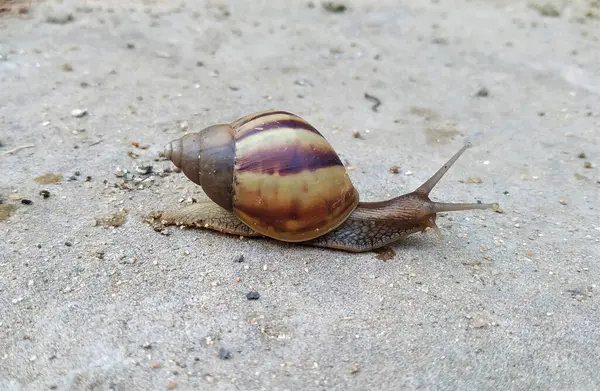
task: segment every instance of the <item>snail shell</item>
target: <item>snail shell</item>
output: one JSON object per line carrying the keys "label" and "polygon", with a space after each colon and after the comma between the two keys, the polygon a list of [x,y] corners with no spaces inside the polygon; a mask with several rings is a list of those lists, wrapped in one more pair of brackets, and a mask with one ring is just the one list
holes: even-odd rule
{"label": "snail shell", "polygon": [[166,145],[165,154],[190,180],[202,187],[207,196],[218,205],[232,212],[243,222],[260,234],[283,241],[296,242],[310,240],[330,232],[344,222],[358,205],[359,195],[352,183],[343,164],[334,149],[318,130],[297,115],[284,111],[264,111],[242,117],[229,124],[214,125],[195,133],[190,133]]}

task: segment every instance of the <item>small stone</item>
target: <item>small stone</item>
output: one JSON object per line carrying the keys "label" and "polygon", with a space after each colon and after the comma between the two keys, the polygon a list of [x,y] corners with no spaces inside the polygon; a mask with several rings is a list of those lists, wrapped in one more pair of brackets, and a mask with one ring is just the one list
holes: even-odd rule
{"label": "small stone", "polygon": [[30,205],[33,204],[33,201],[28,199],[21,199],[21,203],[26,205]]}
{"label": "small stone", "polygon": [[559,204],[566,205],[568,204],[567,200],[562,199],[558,201],[561,203]]}
{"label": "small stone", "polygon": [[151,165],[140,165],[136,167],[136,172],[137,172],[142,175],[145,175],[151,173],[153,170],[153,166]]}
{"label": "small stone", "polygon": [[71,115],[76,118],[80,118],[88,114],[88,110],[86,109],[75,109],[71,111]]}
{"label": "small stone", "polygon": [[254,291],[249,291],[246,296],[248,300],[258,300],[260,298],[260,294],[258,292]]}
{"label": "small stone", "polygon": [[71,247],[72,245],[72,243],[68,241],[64,243],[66,245],[64,246]]}
{"label": "small stone", "polygon": [[332,13],[342,13],[342,12],[346,11],[347,7],[343,4],[331,2],[324,2],[322,5],[325,10]]}
{"label": "small stone", "polygon": [[74,17],[71,13],[56,11],[53,12],[46,17],[46,22],[52,24],[58,24],[63,25],[71,22],[74,21]]}
{"label": "small stone", "polygon": [[220,348],[219,351],[219,358],[222,360],[226,360],[231,358],[232,356],[231,352],[223,348]]}
{"label": "small stone", "polygon": [[389,171],[394,174],[398,174],[400,171],[400,167],[396,165],[395,165],[391,167],[390,167]]}
{"label": "small stone", "polygon": [[584,168],[588,169],[592,168],[592,163],[589,161],[585,161],[584,164]]}
{"label": "small stone", "polygon": [[73,67],[70,64],[66,63],[62,66],[63,71],[67,72],[71,72],[73,71]]}
{"label": "small stone", "polygon": [[578,154],[578,158],[583,159],[587,158],[586,157],[586,154],[583,152],[582,152]]}
{"label": "small stone", "polygon": [[120,178],[125,176],[125,175],[127,172],[127,170],[119,168],[118,167],[115,171],[115,176]]}
{"label": "small stone", "polygon": [[236,262],[240,263],[244,261],[244,256],[245,255],[241,254],[239,255],[234,258],[234,262]]}
{"label": "small stone", "polygon": [[487,88],[485,87],[481,87],[476,94],[477,97],[487,97],[489,96],[489,92]]}
{"label": "small stone", "polygon": [[483,328],[489,326],[489,322],[486,321],[486,320],[479,318],[473,322],[473,327],[476,328]]}
{"label": "small stone", "polygon": [[176,383],[172,381],[169,381],[168,385],[167,383],[167,389],[173,389],[177,388],[177,383]]}

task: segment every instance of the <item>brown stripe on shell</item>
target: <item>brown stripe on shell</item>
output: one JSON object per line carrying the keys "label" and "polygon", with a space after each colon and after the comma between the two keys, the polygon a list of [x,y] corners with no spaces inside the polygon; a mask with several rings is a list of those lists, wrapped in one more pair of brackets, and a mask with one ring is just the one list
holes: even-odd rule
{"label": "brown stripe on shell", "polygon": [[302,118],[292,113],[284,111],[268,111],[253,115],[248,116],[247,119],[235,121],[232,125],[236,131],[236,137],[238,141],[254,134],[259,133],[265,130],[279,130],[289,128],[306,130],[323,137],[318,130]]}
{"label": "brown stripe on shell", "polygon": [[335,151],[329,148],[318,148],[310,144],[302,144],[299,140],[293,144],[288,144],[283,148],[279,146],[270,147],[269,145],[257,149],[246,155],[238,157],[236,165],[238,172],[251,171],[271,174],[286,175],[296,174],[305,170],[310,171],[333,166],[344,166]]}
{"label": "brown stripe on shell", "polygon": [[354,188],[343,166],[332,166],[311,172],[307,171],[292,175],[282,176],[253,172],[236,172],[235,193],[233,203],[233,212],[250,227],[263,235],[286,241],[302,241],[311,239],[327,233],[341,224],[357,205],[359,198],[358,193]]}
{"label": "brown stripe on shell", "polygon": [[278,120],[269,118],[267,122],[262,123],[250,129],[246,130],[242,133],[240,132],[238,136],[237,135],[237,140],[241,140],[243,139],[264,131],[275,130],[279,130],[283,128],[300,129],[306,130],[316,134],[322,137],[321,133],[315,128],[307,122],[303,120],[295,118],[289,119],[282,119]]}
{"label": "brown stripe on shell", "polygon": [[291,117],[297,117],[296,115],[290,112],[279,110],[264,110],[266,111],[261,111],[250,114],[242,117],[236,120],[231,123],[232,127],[237,128],[245,124],[260,118],[267,116],[281,115]]}

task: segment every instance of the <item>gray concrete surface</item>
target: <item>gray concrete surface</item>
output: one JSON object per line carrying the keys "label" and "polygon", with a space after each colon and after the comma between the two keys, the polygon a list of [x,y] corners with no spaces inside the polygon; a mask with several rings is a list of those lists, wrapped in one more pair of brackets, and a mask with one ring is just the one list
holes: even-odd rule
{"label": "gray concrete surface", "polygon": [[[4,13],[0,20],[0,190],[2,214],[0,230],[0,390],[380,390],[427,389],[593,390],[600,388],[599,251],[600,8],[597,1],[553,1],[559,16],[523,1],[343,1],[347,10],[331,13],[318,2],[295,1],[229,2],[91,1],[33,2],[28,13]],[[379,200],[415,189],[468,139],[474,143],[432,194],[434,200],[500,202],[504,214],[485,211],[447,214],[439,217],[444,243],[429,234],[416,235],[394,247],[395,257],[384,262],[376,253],[354,254],[284,244],[269,240],[247,240],[206,231],[173,229],[161,235],[143,221],[148,212],[181,206],[180,200],[203,197],[201,190],[156,157],[164,144],[186,132],[268,108],[290,110],[304,117],[324,133],[344,159],[363,200]],[[151,164],[156,174],[139,183],[115,175],[120,168],[140,177],[135,167]],[[101,218],[123,211],[124,225],[104,228]],[[57,184],[40,184],[34,179],[49,173],[64,176]],[[365,92],[382,100],[376,112]],[[247,300],[249,290],[260,292],[259,300]],[[76,118],[72,110],[87,110],[87,114]]]}

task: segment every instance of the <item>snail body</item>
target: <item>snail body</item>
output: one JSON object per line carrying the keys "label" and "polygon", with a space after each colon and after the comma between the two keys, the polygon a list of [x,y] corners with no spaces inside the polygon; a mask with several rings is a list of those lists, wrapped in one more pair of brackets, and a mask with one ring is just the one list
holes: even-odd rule
{"label": "snail body", "polygon": [[177,210],[161,213],[156,216],[166,225],[172,224],[201,227],[242,236],[266,236],[280,241],[300,243],[355,252],[367,251],[390,244],[412,233],[432,229],[439,233],[435,220],[438,212],[478,209],[496,209],[498,204],[464,203],[442,203],[431,201],[427,195],[469,145],[463,147],[427,181],[414,191],[385,201],[361,202],[344,166],[335,150],[319,131],[302,118],[289,112],[271,110],[254,113],[240,118],[228,124],[217,124],[174,140],[165,147],[164,155],[193,182],[200,185],[211,201],[197,203]]}

